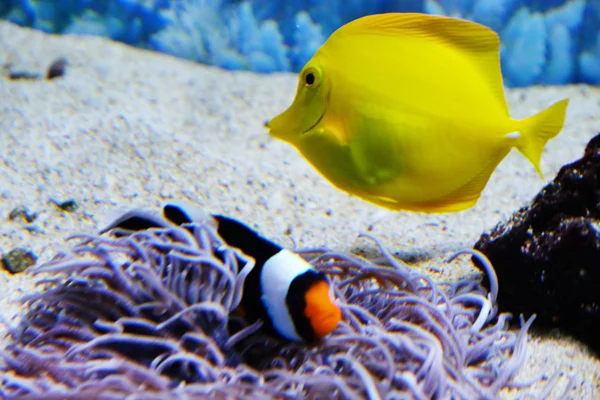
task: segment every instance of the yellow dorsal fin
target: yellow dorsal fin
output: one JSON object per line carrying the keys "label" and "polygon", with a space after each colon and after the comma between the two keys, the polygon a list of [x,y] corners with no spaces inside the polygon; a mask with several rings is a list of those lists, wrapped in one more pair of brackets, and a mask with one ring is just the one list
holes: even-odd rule
{"label": "yellow dorsal fin", "polygon": [[504,94],[499,55],[500,39],[496,32],[486,26],[473,22],[456,18],[416,13],[386,13],[366,16],[355,20],[343,26],[332,35],[331,39],[335,40],[335,36],[342,36],[352,34],[370,34],[393,35],[412,37],[419,37],[433,44],[437,43],[453,47],[467,57],[483,71],[495,96],[508,115],[508,109]]}

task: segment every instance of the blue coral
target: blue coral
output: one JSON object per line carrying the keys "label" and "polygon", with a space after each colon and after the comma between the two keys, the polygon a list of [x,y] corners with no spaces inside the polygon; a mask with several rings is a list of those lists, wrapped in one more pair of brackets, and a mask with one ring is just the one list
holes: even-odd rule
{"label": "blue coral", "polygon": [[546,36],[547,38],[546,28],[542,14],[536,12],[532,13],[527,8],[521,8],[510,21],[507,26],[502,32],[503,46],[501,54],[502,68],[505,73],[507,84],[513,86],[527,86],[535,83],[542,75],[546,60]]}
{"label": "blue coral", "polygon": [[343,24],[364,15],[385,12],[420,12],[460,17],[484,24],[498,32],[502,39],[501,58],[505,85],[510,86],[526,86],[538,84],[600,83],[600,0],[297,0],[282,2],[271,0],[60,0],[5,0],[0,2],[0,17],[24,26],[29,26],[48,32],[99,35],[139,47],[152,49],[199,62],[234,70],[245,69],[259,72],[298,71],[333,31]]}
{"label": "blue coral", "polygon": [[188,59],[234,70],[245,69],[259,72],[290,71],[290,61],[276,22],[272,20],[257,21],[250,3],[243,2],[235,6],[229,6],[221,0],[182,0],[171,8],[163,11],[163,15],[170,21],[167,27],[155,33],[149,38],[148,47],[152,49]]}
{"label": "blue coral", "polygon": [[133,45],[144,47],[151,35],[165,28],[168,21],[162,14],[162,9],[167,8],[170,2],[153,0],[114,0],[110,1],[96,0],[7,0],[4,6],[0,5],[0,16],[10,21],[23,26],[28,26],[51,33],[69,33],[102,36]]}
{"label": "blue coral", "polygon": [[310,15],[306,12],[302,11],[297,14],[295,21],[296,30],[293,36],[293,48],[291,53],[292,61],[295,70],[299,70],[312,56],[325,40],[320,26],[312,22]]}

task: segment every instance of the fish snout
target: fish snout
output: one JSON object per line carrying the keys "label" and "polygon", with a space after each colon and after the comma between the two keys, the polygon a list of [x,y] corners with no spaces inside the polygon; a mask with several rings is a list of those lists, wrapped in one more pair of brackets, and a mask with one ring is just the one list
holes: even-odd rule
{"label": "fish snout", "polygon": [[269,120],[265,120],[264,123],[264,127],[268,129],[268,134],[272,137],[278,139],[283,140],[285,136],[284,132],[285,131],[280,128],[282,127],[277,125],[282,125],[277,123],[277,117],[274,118]]}
{"label": "fish snout", "polygon": [[338,325],[342,317],[341,309],[333,297],[331,289],[327,281],[320,281],[315,284],[306,292],[305,297],[306,307],[304,311],[306,319],[308,319],[315,338],[319,340],[331,333]]}
{"label": "fish snout", "polygon": [[335,330],[335,329],[339,324],[342,318],[342,312],[338,304],[331,304],[331,308],[323,313],[319,316],[318,320],[311,319],[311,325],[315,333],[316,340],[319,340],[323,338]]}
{"label": "fish snout", "polygon": [[271,137],[278,138],[281,136],[276,134],[275,134],[274,130],[273,121],[277,118],[271,118],[273,119],[268,119],[264,120],[263,125],[264,127],[268,129],[268,132]]}

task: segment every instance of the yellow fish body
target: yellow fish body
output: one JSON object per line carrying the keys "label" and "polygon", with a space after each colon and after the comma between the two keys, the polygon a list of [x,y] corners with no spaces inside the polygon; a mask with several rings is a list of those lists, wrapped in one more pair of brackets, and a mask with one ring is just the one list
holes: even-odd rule
{"label": "yellow fish body", "polygon": [[562,100],[541,113],[522,120],[511,120],[504,95],[499,56],[499,37],[491,29],[466,20],[422,14],[390,13],[364,17],[348,23],[333,33],[300,72],[296,98],[287,110],[267,123],[271,135],[293,145],[332,184],[363,199],[387,208],[432,212],[459,211],[473,206],[497,165],[514,146],[530,160],[540,174],[539,162],[546,142],[563,128],[568,99]]}

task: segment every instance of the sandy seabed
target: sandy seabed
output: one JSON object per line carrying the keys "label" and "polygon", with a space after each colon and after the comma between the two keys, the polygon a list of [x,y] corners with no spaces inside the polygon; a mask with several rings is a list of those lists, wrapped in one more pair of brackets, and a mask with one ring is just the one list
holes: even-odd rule
{"label": "sandy seabed", "polygon": [[[295,94],[296,78],[293,74],[260,75],[246,72],[229,72],[130,47],[99,38],[51,36],[0,21],[0,65],[10,63],[15,70],[41,72],[58,57],[66,57],[70,63],[65,77],[56,80],[10,81],[0,77],[0,220],[0,250],[5,253],[16,247],[31,249],[43,262],[68,245],[63,239],[73,233],[94,232],[119,210],[137,207],[156,208],[167,199],[184,199],[201,204],[209,211],[222,213],[245,221],[281,244],[305,247],[324,247],[345,251],[374,251],[373,243],[358,237],[361,232],[377,235],[388,248],[410,263],[441,276],[458,278],[477,272],[466,258],[447,265],[443,261],[455,251],[473,246],[479,235],[528,202],[556,173],[563,164],[580,158],[587,142],[600,130],[600,89],[584,86],[542,87],[506,91],[513,118],[530,115],[563,98],[571,98],[564,131],[548,145],[541,161],[546,180],[541,180],[527,160],[514,151],[497,168],[476,207],[460,213],[435,215],[388,211],[362,201],[332,187],[290,146],[269,137],[262,123],[287,107]],[[558,368],[564,371],[553,394],[555,399],[568,384],[570,374],[578,374],[573,399],[600,399],[600,361],[592,357],[581,343],[559,336],[531,335],[527,361],[516,381],[524,381],[546,371],[551,376]],[[0,312],[5,319],[17,323],[25,309],[14,301],[35,288],[28,275],[0,273]],[[10,211],[21,205],[39,214],[33,224],[7,220]],[[51,200],[63,201],[74,198],[80,208],[74,213],[65,213],[53,205]],[[7,342],[6,329],[0,324],[0,335]],[[519,394],[517,390],[503,393],[509,398]]]}

